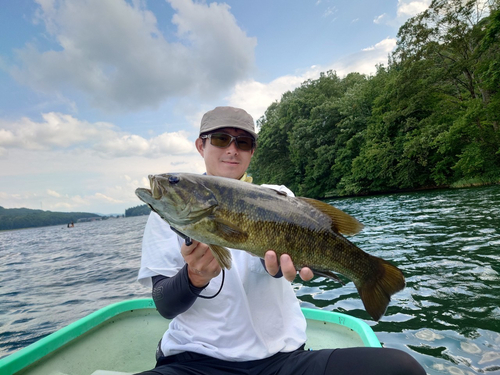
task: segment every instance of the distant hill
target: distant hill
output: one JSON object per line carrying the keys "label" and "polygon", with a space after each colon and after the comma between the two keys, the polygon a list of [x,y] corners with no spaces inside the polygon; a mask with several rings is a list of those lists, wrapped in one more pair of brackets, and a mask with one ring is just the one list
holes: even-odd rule
{"label": "distant hill", "polygon": [[67,213],[28,209],[26,208],[21,208],[7,209],[0,206],[0,230],[8,230],[25,228],[58,225],[66,225],[71,222],[75,223],[80,219],[100,218],[100,216],[92,213],[74,212]]}
{"label": "distant hill", "polygon": [[125,210],[125,217],[137,216],[148,215],[150,214],[151,210],[148,205],[141,205],[139,206],[133,207]]}

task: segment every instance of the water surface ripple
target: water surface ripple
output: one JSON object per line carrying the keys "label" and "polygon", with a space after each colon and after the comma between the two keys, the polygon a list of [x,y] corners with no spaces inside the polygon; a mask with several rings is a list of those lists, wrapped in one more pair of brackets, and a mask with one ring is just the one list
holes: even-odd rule
{"label": "water surface ripple", "polygon": [[[366,251],[396,264],[405,274],[407,284],[405,289],[394,296],[385,316],[377,324],[369,318],[352,283],[342,286],[333,281],[318,278],[306,283],[297,281],[294,286],[303,306],[344,312],[363,319],[370,324],[385,347],[397,348],[411,353],[425,367],[428,374],[500,374],[500,186],[421,192],[334,200],[330,203],[358,218],[365,226],[364,231],[349,239]],[[124,299],[149,297],[151,292],[135,282],[140,260],[140,247],[146,216],[78,224],[74,228],[50,227],[0,232],[0,357],[26,346],[99,308]]]}
{"label": "water surface ripple", "polygon": [[304,304],[344,312],[365,319],[370,324],[385,347],[393,347],[408,351],[424,365],[429,374],[465,374],[500,373],[500,202],[500,186],[478,188],[434,191],[335,200],[328,202],[360,219],[365,226],[363,231],[349,239],[367,252],[393,262],[402,270],[406,278],[406,288],[393,296],[385,317],[377,323],[370,321],[352,283],[342,287],[332,281],[319,279],[297,286],[297,293]]}

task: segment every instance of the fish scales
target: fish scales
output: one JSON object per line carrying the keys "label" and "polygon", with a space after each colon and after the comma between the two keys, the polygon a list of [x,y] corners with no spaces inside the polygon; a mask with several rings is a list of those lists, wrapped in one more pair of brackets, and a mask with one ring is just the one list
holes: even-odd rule
{"label": "fish scales", "polygon": [[[311,206],[272,191],[267,191],[259,189],[248,194],[236,189],[219,189],[215,186],[207,186],[214,192],[220,205],[214,210],[213,215],[225,218],[250,235],[240,248],[261,257],[269,249],[273,249],[278,255],[289,254],[292,258],[295,265],[301,268],[306,266],[321,271],[333,270],[343,274],[350,279],[360,280],[360,270],[365,269],[371,265],[366,253],[360,253],[354,244],[339,235],[332,230],[332,219]],[[234,247],[234,243],[228,241],[223,246]]]}
{"label": "fish scales", "polygon": [[404,277],[399,269],[384,260],[366,253],[340,234],[355,234],[363,226],[349,215],[325,203],[307,198],[289,197],[274,190],[227,178],[180,173],[150,176],[151,190],[138,188],[136,194],[176,230],[198,241],[208,244],[222,268],[230,268],[231,260],[228,248],[244,250],[262,258],[268,249],[274,250],[278,255],[289,254],[297,268],[309,267],[317,274],[338,279],[331,271],[342,274],[354,282],[368,313],[376,320],[384,314],[391,296],[404,287]]}

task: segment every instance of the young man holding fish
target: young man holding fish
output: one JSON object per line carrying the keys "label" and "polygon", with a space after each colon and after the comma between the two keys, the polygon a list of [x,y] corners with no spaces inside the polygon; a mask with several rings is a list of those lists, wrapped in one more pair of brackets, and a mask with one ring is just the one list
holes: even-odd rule
{"label": "young man holding fish", "polygon": [[[306,322],[290,282],[296,277],[297,272],[290,256],[284,253],[278,261],[275,251],[267,251],[263,260],[240,250],[231,250],[232,268],[222,271],[219,263],[207,245],[193,240],[190,244],[177,234],[153,211],[146,225],[139,279],[143,284],[153,286],[153,297],[158,310],[163,316],[172,320],[158,347],[156,368],[141,374],[361,374],[426,374],[423,369],[409,354],[393,349],[366,348],[308,351],[304,350]],[[227,107],[218,107],[203,116],[196,148],[205,161],[207,175],[251,181],[246,172],[255,150],[257,137],[252,117],[242,109]],[[305,266],[300,272],[302,280],[310,280],[314,273]],[[294,195],[285,186],[269,186],[283,194]]]}

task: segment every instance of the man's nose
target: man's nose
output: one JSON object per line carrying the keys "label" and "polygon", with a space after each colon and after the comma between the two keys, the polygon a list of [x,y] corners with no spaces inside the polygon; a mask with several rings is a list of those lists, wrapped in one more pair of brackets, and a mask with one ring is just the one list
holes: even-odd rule
{"label": "man's nose", "polygon": [[236,154],[240,151],[239,150],[236,145],[236,140],[233,139],[229,145],[230,146],[227,146],[226,152],[230,152]]}

